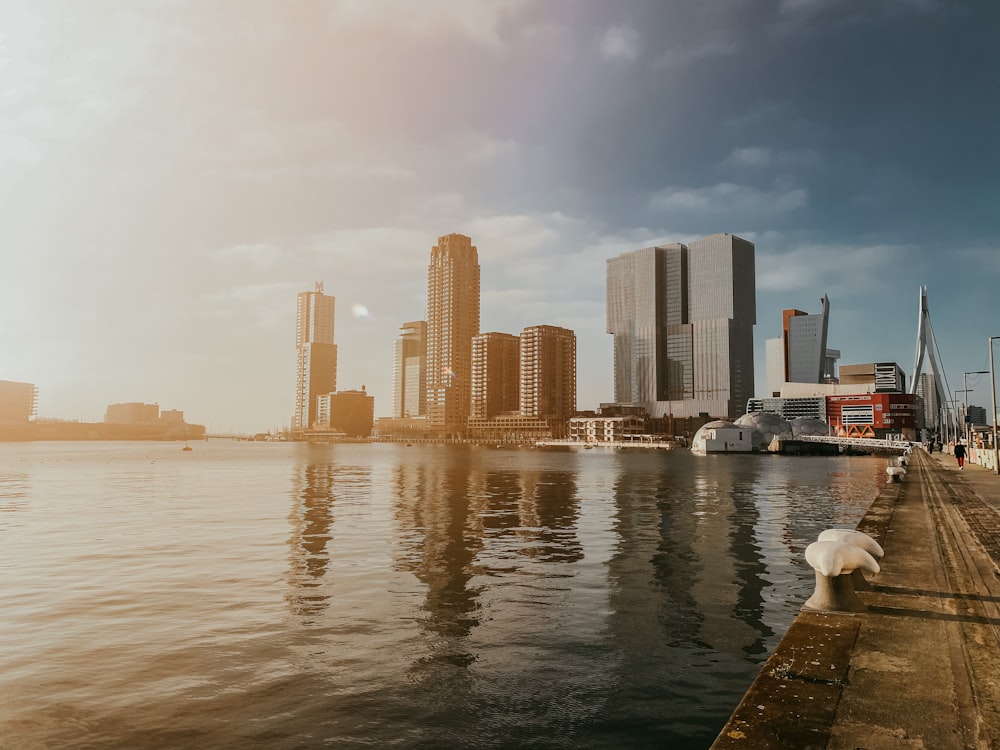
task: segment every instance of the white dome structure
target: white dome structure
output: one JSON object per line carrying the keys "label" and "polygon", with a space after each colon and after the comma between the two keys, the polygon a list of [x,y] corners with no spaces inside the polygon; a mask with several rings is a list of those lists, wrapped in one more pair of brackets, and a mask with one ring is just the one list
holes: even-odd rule
{"label": "white dome structure", "polygon": [[692,452],[703,453],[706,451],[706,440],[709,432],[715,429],[722,428],[738,428],[734,423],[726,420],[715,420],[704,425],[698,429],[692,439],[690,448]]}
{"label": "white dome structure", "polygon": [[825,436],[830,434],[830,426],[823,420],[813,417],[800,417],[791,420],[790,424],[793,437],[806,436]]}
{"label": "white dome structure", "polygon": [[739,427],[752,428],[752,443],[755,451],[766,451],[775,437],[786,439],[792,439],[792,427],[790,423],[775,414],[767,412],[757,412],[745,414],[734,423]]}

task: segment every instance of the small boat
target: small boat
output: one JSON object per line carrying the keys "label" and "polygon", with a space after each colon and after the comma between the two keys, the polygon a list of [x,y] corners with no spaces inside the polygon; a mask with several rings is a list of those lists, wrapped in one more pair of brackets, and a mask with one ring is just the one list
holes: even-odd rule
{"label": "small boat", "polygon": [[182,451],[191,451],[193,450],[188,444],[184,444],[186,445],[182,448]]}

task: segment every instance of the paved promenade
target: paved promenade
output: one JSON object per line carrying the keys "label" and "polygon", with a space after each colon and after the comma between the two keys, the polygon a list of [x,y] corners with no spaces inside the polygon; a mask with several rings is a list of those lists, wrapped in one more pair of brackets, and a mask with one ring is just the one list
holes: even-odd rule
{"label": "paved promenade", "polygon": [[872,591],[858,592],[868,611],[858,614],[801,611],[712,746],[716,750],[725,748],[803,750],[820,747],[841,750],[1000,748],[1000,478],[985,468],[968,465],[960,472],[952,455],[914,450],[904,482],[888,484],[857,527],[880,542],[885,551],[880,574],[870,578]]}

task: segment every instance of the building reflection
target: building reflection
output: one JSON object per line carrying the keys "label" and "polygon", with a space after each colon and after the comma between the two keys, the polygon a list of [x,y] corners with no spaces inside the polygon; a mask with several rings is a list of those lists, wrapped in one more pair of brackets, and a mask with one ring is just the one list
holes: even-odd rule
{"label": "building reflection", "polygon": [[522,555],[539,561],[554,562],[573,562],[583,558],[582,546],[577,535],[577,524],[579,517],[577,485],[575,473],[558,471],[521,472],[518,506],[518,519],[517,536],[526,543],[519,551]]}
{"label": "building reflection", "polygon": [[401,538],[397,561],[397,568],[413,573],[425,587],[425,597],[422,607],[423,615],[419,620],[421,627],[427,631],[454,639],[465,637],[481,620],[478,599],[481,588],[469,585],[475,574],[474,563],[483,541],[479,509],[483,499],[470,491],[471,470],[464,455],[430,463],[401,463],[396,467],[395,490],[395,515]]}
{"label": "building reflection", "polygon": [[757,463],[735,461],[730,456],[707,469],[705,465],[679,466],[693,459],[677,456],[669,471],[643,472],[620,471],[614,489],[618,545],[609,567],[613,628],[620,643],[626,644],[625,663],[645,661],[652,650],[671,652],[663,657],[684,674],[703,667],[706,653],[714,660],[744,660],[748,655],[762,653],[771,631],[763,622],[764,588],[768,585],[765,566],[754,532],[758,516]]}
{"label": "building reflection", "polygon": [[[289,575],[290,588],[286,598],[292,611],[308,622],[315,621],[330,605],[329,583],[325,579],[332,553],[330,546],[333,536],[334,508],[336,501],[348,495],[362,497],[370,493],[370,470],[369,466],[337,465],[325,451],[323,456],[303,463],[296,467],[292,480],[290,521],[291,525]],[[325,449],[310,446],[309,451],[320,451]]]}
{"label": "building reflection", "polygon": [[497,583],[488,579],[516,575],[523,562],[565,563],[580,560],[584,554],[576,532],[579,513],[575,474],[565,471],[537,471],[492,468],[489,461],[469,454],[460,457],[448,456],[442,461],[401,463],[396,466],[394,510],[398,537],[396,568],[412,573],[424,587],[419,623],[423,631],[438,638],[425,661],[467,664],[475,659],[463,641],[485,620],[481,598],[490,586],[495,593]]}

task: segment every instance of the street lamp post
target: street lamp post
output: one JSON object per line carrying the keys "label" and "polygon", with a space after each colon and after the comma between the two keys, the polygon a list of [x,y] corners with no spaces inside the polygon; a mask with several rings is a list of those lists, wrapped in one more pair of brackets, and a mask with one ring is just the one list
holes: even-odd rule
{"label": "street lamp post", "polygon": [[990,374],[989,371],[968,371],[963,373],[963,378],[965,390],[964,417],[966,423],[966,440],[967,444],[971,445],[971,423],[968,423],[968,393],[971,389],[968,389],[967,376],[970,374]]}
{"label": "street lamp post", "polygon": [[954,393],[955,397],[955,442],[961,442],[963,432],[962,425],[962,415],[959,408],[962,402],[958,397],[958,393],[963,393],[963,398],[966,398],[964,389],[955,389]]}
{"label": "street lamp post", "polygon": [[993,336],[989,338],[990,369],[992,393],[993,442],[994,461],[993,462],[995,473],[1000,474],[1000,448],[998,448],[997,439],[998,434],[997,423],[997,410],[996,387],[993,350],[993,340],[1000,338],[1000,336]]}
{"label": "street lamp post", "polygon": [[945,443],[946,445],[954,439],[955,435],[951,434],[954,427],[954,419],[953,415],[957,410],[957,406],[958,400],[957,399],[946,399],[946,404],[945,415],[946,419],[945,424],[946,430]]}

